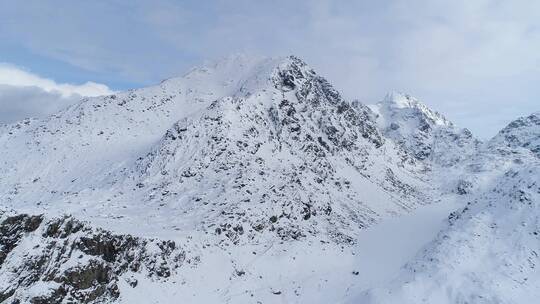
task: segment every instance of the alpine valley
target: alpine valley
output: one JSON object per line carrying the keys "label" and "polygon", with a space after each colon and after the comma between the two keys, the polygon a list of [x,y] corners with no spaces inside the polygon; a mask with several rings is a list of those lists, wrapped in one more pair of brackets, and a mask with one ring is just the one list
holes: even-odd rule
{"label": "alpine valley", "polygon": [[482,303],[534,303],[540,294],[540,112],[516,119],[490,140],[482,141],[409,95],[392,92],[374,106],[344,99],[332,85],[297,57],[265,58],[237,55],[196,68],[182,77],[168,79],[156,86],[99,97],[87,98],[45,119],[28,119],[0,127],[0,303]]}

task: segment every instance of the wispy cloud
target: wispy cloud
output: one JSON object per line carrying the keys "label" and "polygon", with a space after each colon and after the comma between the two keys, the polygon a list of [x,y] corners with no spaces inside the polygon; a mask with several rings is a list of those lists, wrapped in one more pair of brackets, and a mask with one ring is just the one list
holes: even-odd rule
{"label": "wispy cloud", "polygon": [[62,83],[58,83],[51,79],[45,78],[15,66],[8,64],[0,64],[0,123],[6,123],[13,122],[28,117],[41,117],[45,115],[53,113],[68,105],[78,101],[84,96],[94,96],[105,95],[113,93],[106,85],[90,82],[78,85]]}
{"label": "wispy cloud", "polygon": [[88,96],[97,96],[110,94],[114,93],[106,85],[93,82],[88,82],[78,85],[62,83],[58,83],[51,79],[45,78],[10,64],[0,63],[0,85],[19,87],[35,87],[49,93],[56,93],[63,97],[70,97],[71,95]]}

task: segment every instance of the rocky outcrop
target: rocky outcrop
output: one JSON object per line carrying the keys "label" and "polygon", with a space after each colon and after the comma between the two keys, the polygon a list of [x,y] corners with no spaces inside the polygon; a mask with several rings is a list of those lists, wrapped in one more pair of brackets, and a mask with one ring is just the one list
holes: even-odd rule
{"label": "rocky outcrop", "polygon": [[[68,216],[48,219],[41,215],[34,216],[25,214],[13,215],[4,214],[0,223],[0,303],[90,303],[109,302],[119,297],[118,280],[129,279],[128,273],[143,272],[157,280],[164,279],[182,265],[185,259],[185,252],[172,241],[162,241],[146,239],[125,235],[114,234],[100,228],[92,228],[85,223]],[[131,287],[136,287],[137,281],[130,280]]]}
{"label": "rocky outcrop", "polygon": [[540,158],[540,111],[527,116],[521,117],[513,121],[500,131],[488,144],[494,149],[507,148],[513,149],[518,148],[523,148],[532,152],[536,157]]}
{"label": "rocky outcrop", "polygon": [[[242,241],[256,243],[266,231],[283,240],[296,240],[314,234],[337,242],[353,243],[355,233],[377,221],[385,209],[408,209],[423,201],[422,191],[417,180],[409,178],[412,174],[404,166],[401,159],[392,154],[397,148],[384,140],[367,106],[349,103],[322,77],[318,75],[302,61],[291,56],[270,73],[270,88],[255,92],[245,97],[227,97],[214,101],[198,116],[180,120],[167,131],[158,144],[145,156],[138,160],[134,174],[130,177],[136,190],[148,194],[144,199],[167,206],[184,193],[191,193],[185,200],[206,216],[202,229],[236,244]],[[367,186],[388,199],[383,202],[363,201],[359,197],[364,197],[362,186],[357,184],[368,180]]]}

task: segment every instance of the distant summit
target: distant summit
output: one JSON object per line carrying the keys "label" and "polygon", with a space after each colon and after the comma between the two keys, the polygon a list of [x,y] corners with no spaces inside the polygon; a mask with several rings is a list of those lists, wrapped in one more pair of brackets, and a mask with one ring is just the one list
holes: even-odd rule
{"label": "distant summit", "polygon": [[493,147],[499,147],[501,146],[509,148],[515,148],[520,147],[529,150],[538,157],[540,158],[540,112],[536,112],[528,116],[519,118],[511,122],[496,135],[489,143]]}
{"label": "distant summit", "polygon": [[426,160],[435,165],[450,166],[473,153],[480,142],[474,138],[469,130],[458,128],[441,114],[431,109],[410,95],[396,92],[387,94],[382,101],[374,105],[369,106],[377,116],[377,124],[385,136],[392,139],[406,150],[413,153],[414,157],[419,160]]}

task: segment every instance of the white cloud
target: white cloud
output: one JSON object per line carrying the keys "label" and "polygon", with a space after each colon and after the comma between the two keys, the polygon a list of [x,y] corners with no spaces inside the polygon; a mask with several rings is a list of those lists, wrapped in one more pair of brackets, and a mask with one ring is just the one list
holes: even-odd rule
{"label": "white cloud", "polygon": [[91,97],[96,96],[112,94],[113,92],[105,85],[93,82],[89,82],[79,85],[57,83],[53,80],[41,77],[37,75],[12,65],[3,63],[5,64],[0,64],[0,85],[19,87],[36,87],[50,93],[57,93],[62,97],[69,97],[73,95],[87,96]]}
{"label": "white cloud", "polygon": [[58,83],[53,80],[45,78],[9,64],[0,64],[0,123],[10,123],[28,117],[42,117],[53,113],[65,107],[78,101],[84,96],[97,96],[110,94],[114,93],[106,85],[90,82],[79,85]]}

